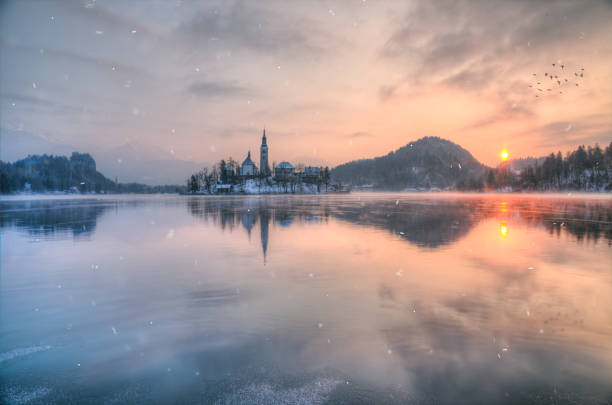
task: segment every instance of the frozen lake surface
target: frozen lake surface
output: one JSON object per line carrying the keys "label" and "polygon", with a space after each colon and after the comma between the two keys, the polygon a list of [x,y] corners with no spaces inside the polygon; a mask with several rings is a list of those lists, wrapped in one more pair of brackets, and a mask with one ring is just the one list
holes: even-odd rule
{"label": "frozen lake surface", "polygon": [[233,403],[269,404],[352,403],[484,404],[493,403],[599,404],[612,402],[612,196],[447,195],[443,194],[353,194],[318,196],[135,196],[131,197],[3,199],[0,203],[1,260],[0,277],[0,402],[12,404]]}

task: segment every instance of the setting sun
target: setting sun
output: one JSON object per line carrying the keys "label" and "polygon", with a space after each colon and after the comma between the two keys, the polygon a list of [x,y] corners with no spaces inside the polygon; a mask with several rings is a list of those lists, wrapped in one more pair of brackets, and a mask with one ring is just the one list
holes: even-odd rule
{"label": "setting sun", "polygon": [[504,221],[500,226],[500,233],[502,237],[503,238],[507,237],[508,233],[508,227]]}
{"label": "setting sun", "polygon": [[508,159],[509,155],[508,151],[505,149],[503,149],[500,154],[501,159],[504,161]]}

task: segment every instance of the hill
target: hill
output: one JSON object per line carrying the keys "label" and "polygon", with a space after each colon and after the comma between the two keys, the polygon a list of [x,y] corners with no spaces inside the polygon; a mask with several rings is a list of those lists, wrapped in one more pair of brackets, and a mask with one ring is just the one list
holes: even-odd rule
{"label": "hill", "polygon": [[119,181],[144,183],[152,185],[173,184],[180,183],[192,173],[208,164],[178,159],[170,152],[157,147],[135,142],[129,142],[118,147],[94,152],[94,156],[101,171],[111,178],[118,177]]}
{"label": "hill", "polygon": [[401,190],[413,188],[438,188],[442,189],[451,187],[466,188],[478,188],[477,185],[468,184],[484,176],[486,167],[479,162],[466,150],[453,142],[437,137],[425,137],[408,144],[386,155],[370,159],[364,159],[343,164],[338,166],[331,171],[333,181],[355,186],[372,185],[374,189]]}
{"label": "hill", "polygon": [[[206,163],[179,159],[171,151],[146,144],[132,141],[116,147],[106,148],[97,147],[92,153],[99,171],[105,174],[108,178],[113,180],[117,177],[119,181],[129,183],[135,182],[152,185],[179,184],[192,173],[207,165]],[[31,155],[70,156],[71,152],[79,149],[79,147],[57,141],[53,139],[23,131],[0,128],[0,160],[4,162],[12,162],[26,158]]]}
{"label": "hill", "polygon": [[64,191],[81,192],[102,192],[119,193],[128,192],[139,193],[172,192],[182,191],[185,186],[150,186],[136,183],[118,184],[107,178],[96,169],[96,161],[87,153],[73,152],[69,159],[65,156],[41,155],[31,155],[14,163],[0,162],[0,193],[12,193],[21,191],[44,192]]}

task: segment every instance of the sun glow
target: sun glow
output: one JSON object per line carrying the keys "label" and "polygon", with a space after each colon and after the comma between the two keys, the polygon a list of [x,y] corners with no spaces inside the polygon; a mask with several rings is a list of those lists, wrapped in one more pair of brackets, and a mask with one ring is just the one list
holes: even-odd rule
{"label": "sun glow", "polygon": [[500,226],[500,234],[502,238],[506,238],[508,234],[508,227],[505,222],[502,222]]}
{"label": "sun glow", "polygon": [[500,154],[502,161],[505,161],[509,158],[509,154],[507,150],[505,149],[503,149]]}

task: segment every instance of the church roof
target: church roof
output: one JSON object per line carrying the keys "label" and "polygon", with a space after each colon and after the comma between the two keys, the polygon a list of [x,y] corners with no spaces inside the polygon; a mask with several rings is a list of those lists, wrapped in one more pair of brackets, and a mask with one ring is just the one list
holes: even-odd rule
{"label": "church roof", "polygon": [[255,166],[254,162],[251,160],[250,155],[250,151],[249,151],[246,159],[243,161],[242,166],[249,165]]}
{"label": "church roof", "polygon": [[284,161],[280,163],[276,166],[276,168],[285,169],[291,169],[295,168],[288,162]]}

